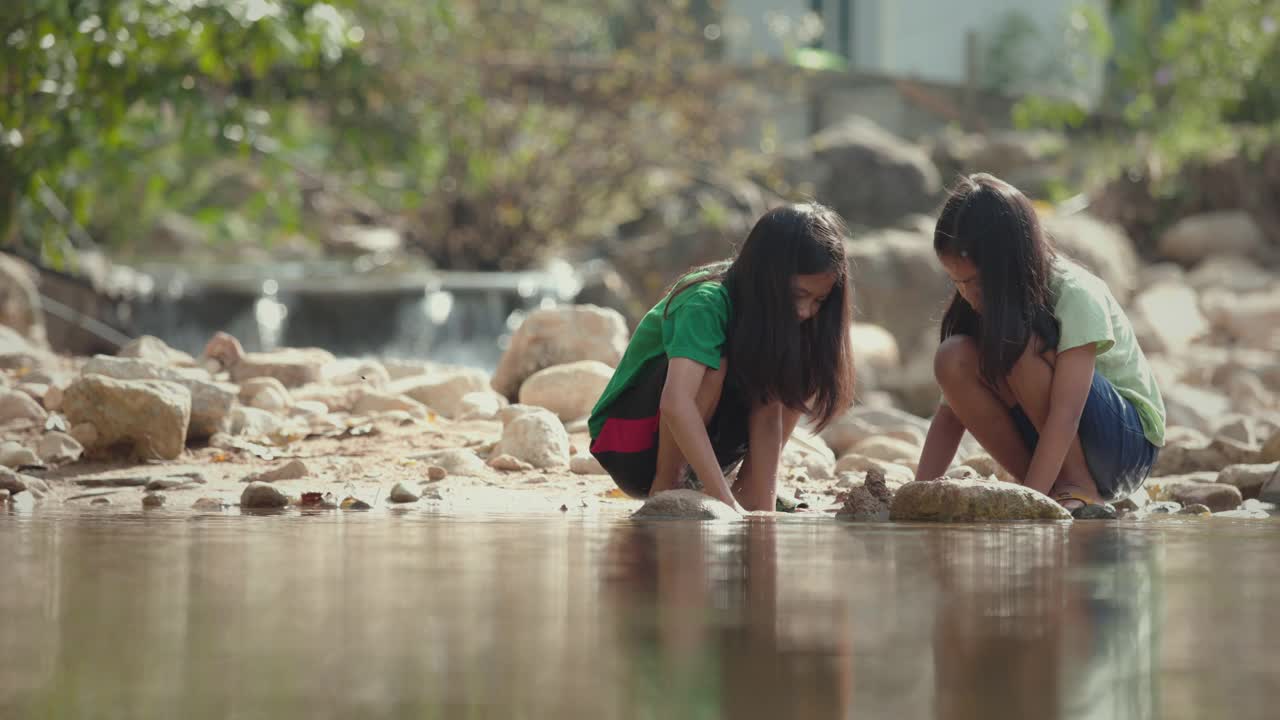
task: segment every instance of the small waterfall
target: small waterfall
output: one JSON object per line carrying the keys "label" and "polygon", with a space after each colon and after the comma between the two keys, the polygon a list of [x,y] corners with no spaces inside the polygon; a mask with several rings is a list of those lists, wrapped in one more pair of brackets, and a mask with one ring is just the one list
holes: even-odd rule
{"label": "small waterfall", "polygon": [[371,274],[329,264],[320,266],[284,265],[225,268],[196,277],[179,268],[148,268],[166,289],[134,312],[139,332],[158,336],[173,346],[195,354],[215,331],[223,330],[237,336],[249,351],[310,346],[325,348],[340,356],[379,356],[406,359],[426,359],[493,370],[509,336],[530,310],[571,301],[582,286],[573,267],[560,261],[538,272],[500,273],[443,272],[424,270]]}

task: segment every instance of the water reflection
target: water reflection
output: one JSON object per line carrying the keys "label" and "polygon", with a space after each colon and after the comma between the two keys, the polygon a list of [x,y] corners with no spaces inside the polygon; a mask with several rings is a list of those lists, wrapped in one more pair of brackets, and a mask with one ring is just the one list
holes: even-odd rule
{"label": "water reflection", "polygon": [[858,525],[788,519],[728,525],[559,521],[465,521],[419,515],[187,517],[159,512],[122,516],[0,515],[4,571],[0,584],[0,718],[454,718],[1124,718],[1273,717],[1271,689],[1280,685],[1274,608],[1280,606],[1280,578],[1274,560],[1280,526],[1215,523],[1145,529],[1123,524],[938,526]]}

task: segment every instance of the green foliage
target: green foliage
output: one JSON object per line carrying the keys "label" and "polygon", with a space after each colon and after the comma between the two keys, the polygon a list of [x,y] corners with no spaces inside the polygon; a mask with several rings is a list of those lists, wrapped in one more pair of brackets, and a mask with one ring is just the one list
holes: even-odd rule
{"label": "green foliage", "polygon": [[[1161,0],[1130,0],[1112,3],[1110,24],[1097,11],[1081,9],[1091,26],[1104,35],[1095,46],[1111,69],[1102,103],[1105,112],[1116,107],[1126,128],[1139,134],[1140,141],[1130,146],[1143,153],[1155,153],[1161,166],[1170,171],[1190,159],[1237,151],[1244,140],[1280,126],[1280,96],[1273,79],[1280,75],[1280,8],[1271,0],[1208,0],[1180,3],[1172,14]],[[1014,117],[1023,126],[1077,127],[1088,116],[1081,103],[1036,97],[1021,103]]]}
{"label": "green foliage", "polygon": [[[442,264],[488,268],[529,263],[535,250],[598,235],[601,223],[624,214],[644,195],[647,170],[675,166],[691,172],[722,160],[737,118],[718,99],[719,77],[705,69],[708,1],[542,0],[20,0],[0,10],[0,87],[0,228],[53,256],[65,252],[68,225],[77,223],[117,250],[142,252],[144,237],[158,218],[170,210],[200,221],[214,245],[251,239],[254,245],[299,234],[321,239],[338,223],[394,224]],[[69,211],[52,214],[41,199],[43,190]]]}
{"label": "green foliage", "polygon": [[0,12],[0,177],[0,240],[12,230],[16,216],[21,214],[23,237],[49,250],[64,240],[69,224],[89,224],[100,193],[113,186],[93,182],[105,166],[107,181],[131,176],[133,194],[121,212],[137,211],[183,181],[179,168],[144,176],[136,172],[149,164],[151,152],[180,143],[198,155],[217,149],[247,153],[264,147],[273,106],[319,83],[359,37],[339,1],[280,0],[8,0]]}

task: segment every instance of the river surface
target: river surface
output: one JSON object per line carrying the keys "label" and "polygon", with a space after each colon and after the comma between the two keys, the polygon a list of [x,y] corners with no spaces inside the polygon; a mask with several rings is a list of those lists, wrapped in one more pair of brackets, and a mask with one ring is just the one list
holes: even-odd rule
{"label": "river surface", "polygon": [[611,519],[454,519],[412,512],[261,516],[136,513],[100,515],[41,511],[0,516],[0,718],[307,718],[1037,718],[1275,718],[1280,714],[1280,522],[1188,519],[1163,522],[944,526],[847,524],[824,519],[754,519],[739,524],[648,523]]}

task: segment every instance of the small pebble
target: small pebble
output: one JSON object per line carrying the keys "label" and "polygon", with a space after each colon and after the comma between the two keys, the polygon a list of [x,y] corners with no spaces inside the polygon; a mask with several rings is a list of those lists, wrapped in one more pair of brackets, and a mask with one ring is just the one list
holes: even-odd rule
{"label": "small pebble", "polygon": [[196,499],[191,508],[200,511],[223,511],[227,505],[221,499],[208,497]]}
{"label": "small pebble", "polygon": [[427,468],[427,474],[429,481],[436,482],[444,480],[449,475],[446,469],[437,465],[433,465]]}
{"label": "small pebble", "polygon": [[1118,518],[1118,513],[1115,507],[1109,504],[1090,504],[1080,507],[1072,512],[1073,518],[1081,520],[1114,520]]}
{"label": "small pebble", "polygon": [[399,482],[394,485],[391,491],[388,499],[394,503],[411,503],[419,500],[419,495],[413,491],[404,482]]}
{"label": "small pebble", "polygon": [[156,508],[163,507],[167,499],[166,496],[158,492],[149,492],[142,497],[142,504],[144,508]]}
{"label": "small pebble", "polygon": [[111,499],[106,497],[97,497],[90,500],[90,505],[104,506],[112,503]]}

